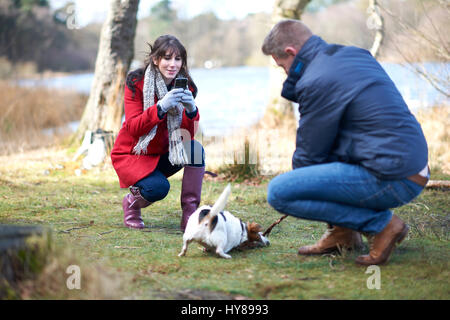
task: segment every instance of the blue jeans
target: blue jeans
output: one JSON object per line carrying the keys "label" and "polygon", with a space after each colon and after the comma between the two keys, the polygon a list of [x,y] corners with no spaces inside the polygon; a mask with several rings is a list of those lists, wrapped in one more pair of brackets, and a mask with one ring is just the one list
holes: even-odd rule
{"label": "blue jeans", "polygon": [[[183,166],[173,166],[168,159],[169,153],[166,153],[160,157],[160,159],[156,168],[151,174],[135,183],[134,186],[138,187],[142,196],[149,202],[155,202],[164,199],[167,195],[170,189],[170,184],[167,178],[171,176],[183,168]],[[184,147],[188,154],[189,160],[188,166],[204,167],[205,165],[203,146],[196,140],[192,140],[189,148]]]}
{"label": "blue jeans", "polygon": [[273,208],[282,213],[309,220],[315,220],[371,234],[380,233],[392,219],[392,213],[389,209],[404,205],[419,195],[423,187],[407,179],[397,180],[380,180],[364,168],[358,165],[336,162],[299,168],[277,176],[268,185],[268,202]]}

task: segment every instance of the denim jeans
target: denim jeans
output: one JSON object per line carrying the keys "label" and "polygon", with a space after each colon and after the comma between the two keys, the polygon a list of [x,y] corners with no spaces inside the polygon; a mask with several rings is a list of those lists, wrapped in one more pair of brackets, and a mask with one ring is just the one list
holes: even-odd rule
{"label": "denim jeans", "polygon": [[358,165],[336,162],[299,168],[275,177],[268,185],[268,202],[277,211],[300,218],[326,222],[330,224],[372,234],[380,233],[391,220],[392,216],[390,209],[404,205],[419,195],[423,187],[407,179],[397,180],[380,180],[366,169]]}
{"label": "denim jeans", "polygon": [[[160,157],[160,159],[156,168],[151,174],[135,183],[134,186],[138,187],[142,196],[149,202],[155,202],[164,199],[167,195],[170,189],[170,184],[167,178],[171,176],[183,168],[183,166],[173,166],[168,159],[169,153],[166,153]],[[197,140],[192,140],[190,144],[190,148],[185,146],[185,149],[189,158],[188,166],[205,167],[204,150],[201,144]]]}

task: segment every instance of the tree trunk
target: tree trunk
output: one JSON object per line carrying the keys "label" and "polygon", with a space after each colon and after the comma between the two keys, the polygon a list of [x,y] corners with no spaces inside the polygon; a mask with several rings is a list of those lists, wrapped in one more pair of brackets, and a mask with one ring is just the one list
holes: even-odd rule
{"label": "tree trunk", "polygon": [[134,55],[134,40],[137,21],[137,13],[139,0],[111,0],[109,11],[105,22],[102,28],[95,69],[95,74],[89,97],[75,138],[80,141],[87,130],[95,131],[101,129],[117,133],[120,128],[123,111],[123,98],[126,75]]}
{"label": "tree trunk", "polygon": [[439,188],[450,189],[450,181],[446,180],[429,180],[426,186],[426,188],[430,189],[435,188]]}
{"label": "tree trunk", "polygon": [[379,54],[379,49],[381,46],[384,39],[384,20],[380,12],[377,0],[369,0],[369,4],[368,11],[370,16],[367,22],[368,29],[376,29],[376,33],[375,36],[374,41],[370,50],[371,53],[374,58],[377,58]]}
{"label": "tree trunk", "polygon": [[[269,108],[273,111],[278,114],[288,115],[293,113],[293,110],[291,102],[281,97],[280,95],[282,88],[282,84],[286,78],[286,75],[282,69],[277,66],[275,62],[271,58],[270,75],[270,87],[271,89],[269,103]],[[276,0],[272,16],[272,21],[273,25],[284,19],[295,19],[300,20],[306,6],[311,0]]]}
{"label": "tree trunk", "polygon": [[11,297],[19,296],[20,284],[30,279],[35,278],[45,265],[47,258],[52,246],[51,241],[51,230],[38,226],[30,226],[8,225],[0,224],[0,299],[11,299]]}

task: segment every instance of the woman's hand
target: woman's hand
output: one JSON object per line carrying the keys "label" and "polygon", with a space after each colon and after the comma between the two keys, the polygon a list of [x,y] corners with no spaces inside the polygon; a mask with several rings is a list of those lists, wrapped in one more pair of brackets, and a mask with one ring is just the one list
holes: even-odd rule
{"label": "woman's hand", "polygon": [[163,112],[165,113],[180,103],[181,101],[182,96],[184,96],[184,92],[182,88],[175,88],[177,89],[173,89],[166,94],[162,99],[158,101],[158,104]]}
{"label": "woman's hand", "polygon": [[184,89],[184,94],[182,96],[181,101],[188,113],[192,113],[192,112],[196,111],[196,107],[195,103],[194,98],[191,91],[187,89],[185,91]]}

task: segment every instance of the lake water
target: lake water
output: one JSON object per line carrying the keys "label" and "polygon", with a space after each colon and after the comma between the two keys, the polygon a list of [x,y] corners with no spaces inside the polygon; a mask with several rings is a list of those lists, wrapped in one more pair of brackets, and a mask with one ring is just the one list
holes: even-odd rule
{"label": "lake water", "polygon": [[[201,113],[200,125],[205,135],[212,136],[221,136],[234,129],[254,124],[262,117],[268,104],[269,94],[269,69],[264,67],[237,67],[210,69],[192,69],[191,74],[199,90],[196,102]],[[448,100],[427,82],[409,70],[399,65],[383,63],[384,68],[394,82],[412,111],[442,103],[450,104]],[[69,76],[38,80],[24,80],[19,83],[26,86],[43,86],[55,88],[69,89],[88,94],[93,80],[93,74],[76,74]],[[429,64],[426,69],[433,69],[446,68],[448,75],[449,64]],[[72,122],[71,127],[76,128],[77,124]]]}

